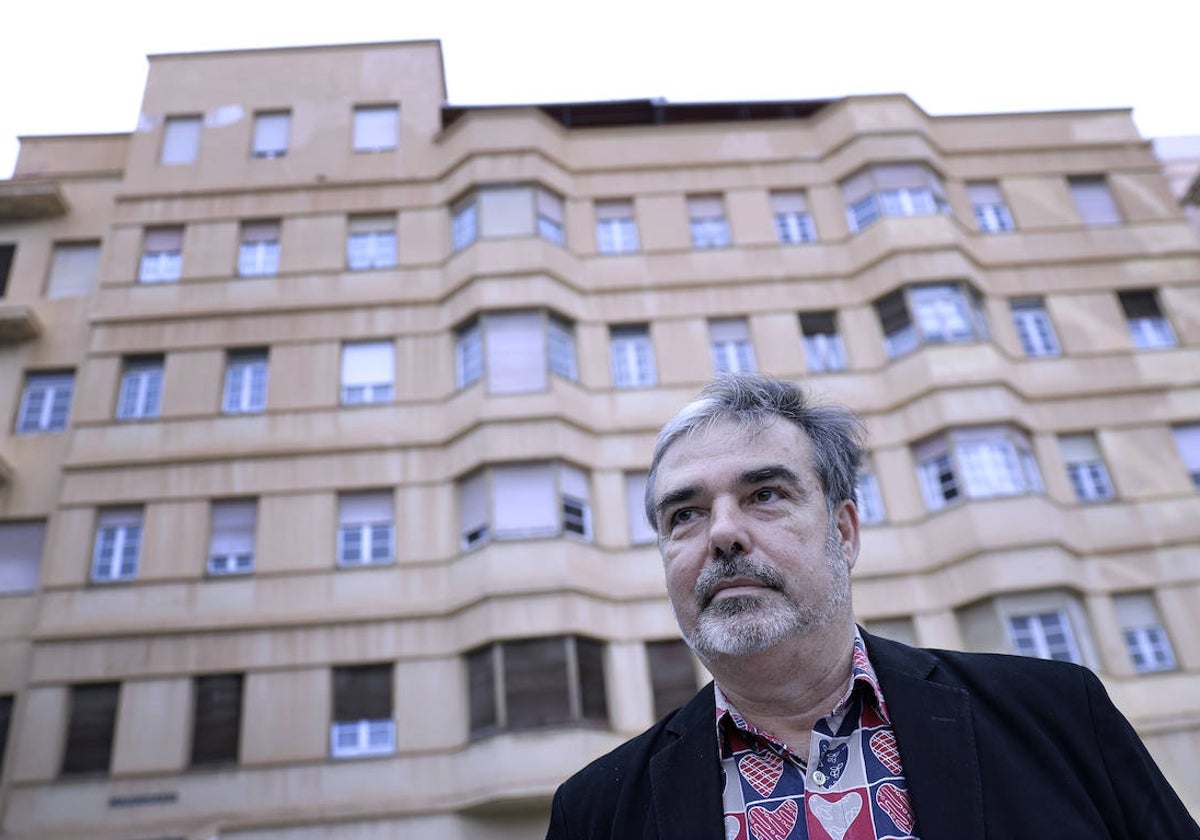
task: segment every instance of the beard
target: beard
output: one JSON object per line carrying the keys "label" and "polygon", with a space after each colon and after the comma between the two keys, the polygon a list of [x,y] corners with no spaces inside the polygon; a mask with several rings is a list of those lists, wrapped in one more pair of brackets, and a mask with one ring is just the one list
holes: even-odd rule
{"label": "beard", "polygon": [[[813,603],[803,604],[788,589],[787,582],[777,569],[739,551],[726,554],[707,567],[698,578],[695,589],[697,620],[692,633],[684,633],[687,640],[700,656],[725,655],[746,655],[760,653],[794,635],[800,635],[829,624],[842,615],[850,601],[849,571],[841,550],[840,533],[832,522],[825,549],[825,564],[830,586],[822,599]],[[713,587],[723,580],[736,577],[752,579],[773,592],[730,596],[714,601]]]}

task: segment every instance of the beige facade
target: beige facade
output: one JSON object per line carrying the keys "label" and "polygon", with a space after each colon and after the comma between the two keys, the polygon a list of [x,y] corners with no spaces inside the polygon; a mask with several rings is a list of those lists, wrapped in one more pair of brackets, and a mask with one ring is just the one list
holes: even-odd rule
{"label": "beige facade", "polygon": [[18,838],[528,838],[542,835],[554,786],[587,761],[649,725],[673,678],[698,685],[704,676],[666,644],[677,635],[637,496],[656,429],[719,368],[749,367],[797,380],[864,413],[871,435],[870,472],[859,485],[868,518],[856,578],[856,611],[867,626],[922,645],[1074,658],[1098,672],[1195,814],[1200,811],[1200,413],[1200,246],[1126,110],[931,118],[904,96],[698,106],[649,103],[449,109],[437,42],[153,56],[139,126],[131,135],[25,138],[13,180],[0,183],[0,253],[7,265],[0,321],[0,693],[11,715],[0,778],[0,836]]}

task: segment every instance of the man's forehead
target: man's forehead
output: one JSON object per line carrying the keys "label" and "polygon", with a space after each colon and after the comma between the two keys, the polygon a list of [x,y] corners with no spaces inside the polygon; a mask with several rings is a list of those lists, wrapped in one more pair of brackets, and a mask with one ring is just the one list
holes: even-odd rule
{"label": "man's forehead", "polygon": [[744,454],[749,458],[767,457],[772,461],[795,460],[802,466],[809,466],[809,443],[806,434],[795,424],[779,418],[748,422],[728,417],[718,417],[712,421],[689,431],[673,442],[663,455],[660,471],[675,470],[695,462],[702,463],[711,458]]}

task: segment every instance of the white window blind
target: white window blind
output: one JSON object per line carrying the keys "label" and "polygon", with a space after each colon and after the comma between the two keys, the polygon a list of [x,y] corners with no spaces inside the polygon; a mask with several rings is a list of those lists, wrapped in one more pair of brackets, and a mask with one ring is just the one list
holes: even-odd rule
{"label": "white window blind", "polygon": [[1200,423],[1174,427],[1173,434],[1180,457],[1197,487],[1200,488]]}
{"label": "white window blind", "polygon": [[175,165],[192,163],[197,159],[202,126],[201,118],[197,116],[186,116],[184,117],[169,117],[165,120],[161,161],[165,165]]}
{"label": "white window blind", "polygon": [[1003,203],[1003,199],[997,182],[990,181],[988,182],[971,182],[967,184],[968,197],[972,204],[994,204]]}
{"label": "white window blind", "polygon": [[638,545],[656,542],[657,537],[646,518],[644,498],[648,473],[642,472],[627,472],[625,476],[625,483],[627,514],[629,526],[629,535],[631,544]]}
{"label": "white window blind", "polygon": [[557,535],[560,527],[560,515],[552,465],[548,463],[498,465],[492,468],[492,497],[494,512],[494,531],[497,538],[515,538]]}
{"label": "white window blind", "polygon": [[490,313],[486,319],[486,372],[489,392],[495,394],[516,393],[546,389],[548,383],[548,366],[544,316],[541,312]]}
{"label": "white window blind", "polygon": [[291,116],[290,112],[279,111],[277,112],[262,112],[255,115],[252,153],[254,157],[267,158],[275,158],[284,156],[288,150]]}
{"label": "white window blind", "polygon": [[183,232],[182,227],[167,227],[146,229],[143,245],[143,252],[139,268],[139,282],[146,283],[177,281],[181,275],[181,255]]}
{"label": "white window blind", "polygon": [[724,204],[721,196],[690,196],[687,200],[689,217],[694,220],[718,218],[724,218]]}
{"label": "white window blind", "polygon": [[51,299],[89,294],[94,288],[98,271],[100,247],[98,242],[83,242],[79,243],[59,243],[54,246],[49,278],[46,290],[46,297]]}
{"label": "white window blind", "polygon": [[257,505],[254,500],[226,500],[214,502],[211,507],[211,526],[209,556],[209,573],[216,574],[242,573],[251,571],[253,567]]}
{"label": "white window blind", "polygon": [[46,524],[43,520],[22,522],[0,522],[0,594],[34,592],[37,588],[45,538]]}
{"label": "white window blind", "polygon": [[343,346],[341,368],[342,403],[350,404],[390,401],[393,397],[395,373],[395,346],[391,341],[350,343]]}
{"label": "white window blind", "polygon": [[353,149],[357,152],[366,152],[385,151],[395,149],[398,143],[399,113],[397,106],[366,106],[354,108],[354,126]]}
{"label": "white window blind", "polygon": [[535,191],[529,186],[520,187],[491,187],[480,189],[478,193],[479,219],[479,234],[485,238],[496,238],[534,235],[535,214]]}
{"label": "white window blind", "polygon": [[1105,177],[1101,176],[1081,176],[1068,178],[1068,183],[1072,197],[1081,218],[1086,225],[1092,226],[1120,224],[1122,219]]}
{"label": "white window blind", "polygon": [[393,518],[393,497],[391,491],[370,491],[355,493],[346,493],[339,496],[339,524],[349,524],[384,522],[391,522]]}

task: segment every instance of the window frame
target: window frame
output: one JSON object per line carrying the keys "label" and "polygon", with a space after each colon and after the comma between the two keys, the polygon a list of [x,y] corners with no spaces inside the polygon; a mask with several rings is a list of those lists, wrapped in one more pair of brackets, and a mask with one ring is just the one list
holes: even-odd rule
{"label": "window frame", "polygon": [[619,389],[654,388],[658,383],[656,361],[653,342],[650,333],[649,324],[623,324],[609,326],[609,359],[613,387]]}
{"label": "window frame", "polygon": [[157,419],[160,415],[165,372],[165,357],[161,355],[126,357],[122,365],[114,417],[118,421],[131,421]]}
{"label": "window frame", "polygon": [[[262,414],[266,411],[269,385],[269,351],[265,349],[247,348],[227,352],[225,373],[222,390],[221,414],[231,416]],[[234,387],[235,376],[241,376],[241,387]],[[261,384],[255,381],[261,378]]]}
{"label": "window frame", "polygon": [[137,579],[140,568],[140,557],[144,534],[145,517],[144,506],[123,505],[97,509],[97,514],[89,579],[91,583],[104,585],[133,581]]}
{"label": "window frame", "polygon": [[[890,359],[897,359],[926,346],[981,343],[991,341],[991,330],[987,320],[984,298],[968,281],[962,280],[945,281],[905,285],[873,300],[872,305],[884,336],[884,347]],[[943,323],[950,323],[944,310],[947,305],[956,311],[957,318],[965,328],[957,331],[935,333],[929,329],[929,322],[937,313],[931,308],[940,304]],[[928,301],[915,299],[929,297]],[[889,331],[889,321],[893,328]]]}
{"label": "window frame", "polygon": [[[463,322],[455,331],[455,389],[460,391],[482,380],[489,394],[508,395],[543,392],[551,388],[551,377],[556,376],[574,382],[578,382],[578,356],[574,322],[550,309],[517,309],[482,311]],[[503,360],[502,345],[493,348],[492,328],[500,330],[499,336],[516,334],[516,326],[526,326],[538,333],[525,335],[524,339],[537,356],[520,367],[498,365],[493,371],[494,354]],[[532,319],[529,325],[518,324],[521,318]],[[501,321],[508,321],[501,331]],[[544,370],[538,367],[537,361],[544,365]]]}
{"label": "window frame", "polygon": [[[399,147],[400,131],[400,111],[398,103],[378,103],[374,104],[355,105],[353,109],[351,130],[352,138],[352,151],[356,154],[372,154],[396,151]],[[375,137],[375,133],[379,134],[379,141]],[[384,125],[385,121],[391,125]]]}
{"label": "window frame", "polygon": [[193,164],[198,160],[203,131],[203,116],[195,114],[166,115],[163,125],[163,131],[158,161],[160,166],[180,166]]}
{"label": "window frame", "polygon": [[780,245],[810,244],[819,241],[814,220],[808,208],[807,193],[803,190],[780,190],[770,193],[771,210],[777,239]]}
{"label": "window frame", "polygon": [[[844,341],[838,326],[837,310],[816,310],[799,313],[799,322],[807,369],[811,373],[832,373],[848,370],[848,363]],[[806,328],[806,322],[811,329]]]}
{"label": "window frame", "polygon": [[723,317],[708,319],[709,345],[710,357],[714,373],[757,373],[757,363],[748,317]]}
{"label": "window frame", "polygon": [[637,253],[641,250],[639,229],[637,223],[635,209],[632,199],[607,199],[594,201],[593,210],[595,222],[595,236],[597,253],[606,256]]}
{"label": "window frame", "polygon": [[[331,668],[330,757],[340,760],[391,755],[396,752],[395,721],[395,668],[393,662],[355,665],[342,665]],[[388,706],[387,716],[359,714],[360,707],[377,705]],[[372,681],[384,685],[384,696],[377,698],[365,697]]]}
{"label": "window frame", "polygon": [[1052,320],[1042,297],[1019,297],[1009,299],[1009,306],[1013,324],[1024,353],[1027,358],[1056,358],[1064,354]]}
{"label": "window frame", "polygon": [[184,226],[155,226],[144,229],[137,279],[137,283],[143,285],[152,285],[179,282],[182,276],[182,252],[184,233]]}
{"label": "window frame", "polygon": [[1118,290],[1117,295],[1130,335],[1131,343],[1135,349],[1142,350],[1171,349],[1179,346],[1178,339],[1170,321],[1162,309],[1156,289]]}
{"label": "window frame", "polygon": [[[589,470],[560,459],[513,461],[489,463],[462,476],[456,481],[456,492],[459,511],[459,542],[461,551],[475,550],[493,542],[567,538],[588,542],[593,541],[591,475]],[[496,500],[499,492],[496,486],[500,482],[520,484],[523,472],[525,480],[546,477],[550,483],[545,486],[538,484],[539,491],[546,492],[553,510],[553,520],[517,528],[506,522],[501,522],[497,511]],[[535,474],[543,468],[546,472],[545,476]],[[479,502],[473,494],[479,494]]]}
{"label": "window frame", "polygon": [[[289,153],[291,132],[292,112],[288,108],[254,111],[251,144],[251,158],[269,160],[285,157]],[[281,121],[282,128],[277,124],[270,121]]]}
{"label": "window frame", "polygon": [[[724,195],[719,193],[690,195],[686,197],[691,248],[695,250],[718,250],[731,247],[733,242]],[[706,202],[712,203],[706,206]]]}
{"label": "window frame", "polygon": [[[344,342],[341,347],[339,388],[340,392],[340,406],[359,406],[385,404],[395,401],[396,358],[394,341],[386,339]],[[354,350],[364,353],[372,349],[378,351],[386,348],[386,363],[381,366],[388,369],[389,378],[367,381],[367,376],[361,372],[356,374],[350,369],[355,363]],[[359,359],[358,364],[369,367],[372,360],[368,358]]]}
{"label": "window frame", "polygon": [[[230,576],[250,574],[254,571],[257,543],[258,507],[256,498],[215,499],[209,505],[209,537],[206,570],[209,576]],[[235,551],[217,550],[222,546],[234,543],[248,543],[246,550]],[[220,519],[248,520],[248,527],[245,522],[221,523],[220,531],[218,527]],[[248,537],[240,532],[248,528]]]}
{"label": "window frame", "polygon": [[[911,450],[919,484],[927,512],[934,513],[963,501],[1033,495],[1044,493],[1044,483],[1030,436],[1017,426],[1009,424],[954,427],[913,443]],[[967,446],[980,449],[967,458]],[[1006,462],[1001,465],[994,462],[997,457]],[[991,447],[992,451],[985,451],[982,447]],[[1003,474],[994,471],[1003,467]],[[1008,450],[997,452],[996,448]]]}
{"label": "window frame", "polygon": [[[240,763],[242,728],[244,722],[245,680],[241,673],[195,675],[192,680],[192,721],[188,768],[236,765]],[[223,740],[213,735],[214,727],[220,736],[222,728],[232,731],[232,737],[226,730]],[[223,697],[236,692],[236,703],[230,703]]]}
{"label": "window frame", "polygon": [[965,183],[977,229],[983,234],[996,234],[1010,232],[1016,229],[1015,222],[997,180],[983,180]]}
{"label": "window frame", "polygon": [[[934,168],[924,161],[872,162],[839,181],[848,227],[852,235],[861,232],[882,218],[947,215],[953,212],[945,193],[944,179]],[[902,186],[886,182],[910,180],[912,186]],[[899,177],[895,171],[903,169],[912,169]],[[886,177],[889,169],[894,170],[890,177]]]}
{"label": "window frame", "polygon": [[[58,774],[60,778],[105,775],[110,774],[122,691],[121,682],[106,682],[78,683],[70,686],[66,728]],[[90,708],[85,709],[80,701],[89,696]]]}
{"label": "window frame", "polygon": [[74,370],[49,370],[45,371],[26,371],[14,425],[14,433],[18,435],[33,434],[48,434],[64,432],[69,428],[75,381]]}
{"label": "window frame", "polygon": [[[1068,609],[1061,607],[1030,612],[1011,612],[1005,615],[1005,629],[1010,649],[1016,655],[1066,662],[1083,665],[1084,661]],[[1051,636],[1054,631],[1047,628],[1048,618],[1054,618],[1060,625],[1061,642],[1052,643]],[[1026,629],[1018,628],[1017,621],[1029,623]]]}
{"label": "window frame", "polygon": [[[357,568],[387,566],[396,563],[396,550],[395,535],[396,525],[394,492],[388,488],[339,492],[337,500],[336,564],[338,568]],[[356,514],[350,508],[358,506],[379,508],[388,518],[370,518],[364,514]],[[352,547],[357,543],[358,551],[352,553]]]}

